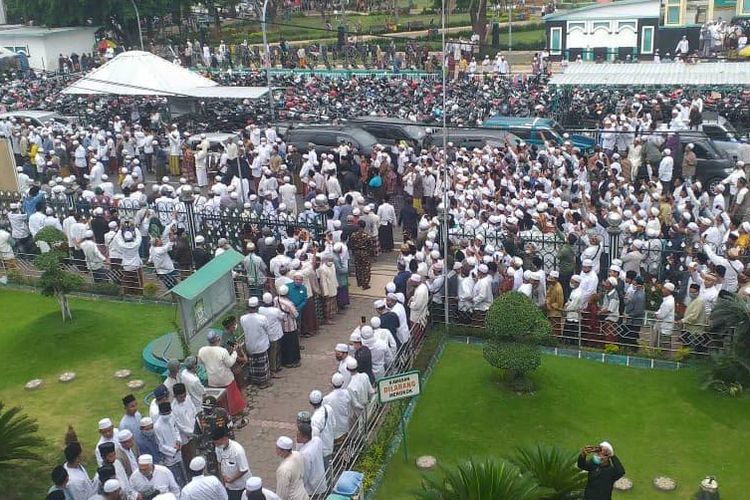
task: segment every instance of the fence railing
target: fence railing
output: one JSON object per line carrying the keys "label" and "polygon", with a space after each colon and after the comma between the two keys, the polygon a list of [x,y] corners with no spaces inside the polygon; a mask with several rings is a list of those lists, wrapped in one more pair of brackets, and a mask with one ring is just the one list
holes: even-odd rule
{"label": "fence railing", "polygon": [[[558,344],[581,348],[589,348],[604,350],[609,346],[617,346],[612,352],[639,353],[649,356],[691,356],[704,357],[711,354],[723,352],[730,347],[734,336],[734,327],[724,331],[712,331],[709,324],[686,324],[679,320],[669,321],[657,319],[655,311],[646,311],[643,317],[636,318],[618,314],[610,315],[581,311],[576,316],[578,320],[568,320],[564,317],[549,317],[552,327],[552,341]],[[486,313],[478,311],[460,310],[457,298],[450,298],[448,323],[455,325],[480,329],[484,329],[484,321]],[[432,303],[431,314],[434,322],[445,322],[444,304]]]}
{"label": "fence railing", "polygon": [[[270,234],[280,239],[287,236],[288,229],[296,231],[306,231],[313,240],[321,241],[326,228],[326,213],[261,213],[257,210],[238,207],[217,206],[213,204],[195,204],[191,199],[179,198],[169,202],[154,202],[143,204],[132,199],[99,201],[95,197],[90,201],[64,193],[57,196],[49,196],[44,202],[46,207],[51,208],[54,216],[61,220],[73,213],[86,219],[93,217],[95,208],[103,208],[105,221],[115,220],[132,223],[137,227],[145,220],[151,232],[150,221],[159,222],[155,227],[162,229],[173,223],[185,229],[192,243],[198,234],[204,236],[207,248],[215,250],[221,237],[227,239],[232,247],[239,251],[243,250],[247,241],[254,240],[265,230],[270,230]],[[10,209],[10,204],[19,202],[21,198],[19,194],[14,192],[0,192],[0,220],[7,220]]]}
{"label": "fence railing", "polygon": [[[314,490],[319,494],[331,494],[336,482],[343,471],[350,470],[367,447],[377,434],[391,408],[390,404],[381,404],[377,394],[373,394],[367,407],[350,422],[350,428],[344,440],[335,449],[327,474],[327,480],[319,483]],[[393,361],[387,368],[384,377],[393,375],[410,370],[424,342],[429,326],[425,327],[414,325],[410,330],[410,340],[400,347]]]}

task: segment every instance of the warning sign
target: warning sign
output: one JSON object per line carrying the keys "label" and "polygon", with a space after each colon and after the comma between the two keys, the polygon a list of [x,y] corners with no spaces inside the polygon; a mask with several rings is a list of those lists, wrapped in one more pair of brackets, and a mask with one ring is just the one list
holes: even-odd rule
{"label": "warning sign", "polygon": [[389,377],[383,378],[378,381],[378,391],[380,402],[385,403],[400,399],[412,397],[419,395],[421,389],[420,382],[419,371],[412,371],[398,374]]}

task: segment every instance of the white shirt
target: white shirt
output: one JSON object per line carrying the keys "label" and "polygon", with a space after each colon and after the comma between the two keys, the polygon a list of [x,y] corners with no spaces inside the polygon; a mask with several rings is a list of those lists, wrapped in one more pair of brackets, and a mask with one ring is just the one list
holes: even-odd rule
{"label": "white shirt", "polygon": [[85,240],[80,244],[80,248],[84,254],[88,269],[92,271],[101,269],[104,267],[105,257],[99,250],[97,244],[92,240]]}
{"label": "white shirt", "polygon": [[95,493],[92,482],[85,468],[81,465],[74,467],[69,466],[66,462],[63,466],[69,474],[69,479],[67,484],[67,488],[72,495],[74,500],[88,500]]}
{"label": "white shirt", "polygon": [[399,322],[399,326],[397,330],[397,336],[401,344],[408,342],[410,336],[408,323],[404,306],[400,302],[396,302],[390,309],[398,316]]}
{"label": "white shirt", "polygon": [[169,274],[175,270],[174,264],[168,252],[172,249],[172,242],[159,246],[151,246],[149,254],[149,262],[152,262],[156,270],[156,274]]}
{"label": "white shirt", "polygon": [[[261,491],[265,497],[266,500],[282,500],[277,494],[265,488],[261,488]],[[241,496],[241,500],[247,500],[247,493],[248,492],[244,491]],[[184,500],[184,496],[183,498],[180,500]]]}
{"label": "white shirt", "polygon": [[160,415],[154,424],[154,429],[159,449],[163,457],[163,464],[169,466],[174,465],[182,461],[181,452],[177,449],[177,445],[182,443],[180,436],[180,432],[178,428],[173,415]]}
{"label": "white shirt", "polygon": [[190,397],[187,397],[181,404],[176,398],[171,402],[172,410],[172,418],[178,429],[181,443],[187,443],[192,439],[194,430],[197,410]]}
{"label": "white shirt", "polygon": [[218,478],[212,475],[195,476],[183,489],[179,500],[228,500],[227,492]]}
{"label": "white shirt", "polygon": [[351,402],[354,409],[358,412],[366,408],[370,397],[374,392],[374,390],[367,374],[363,373],[356,373],[351,376],[349,384],[347,385],[347,389],[352,396]]}
{"label": "white shirt", "polygon": [[380,221],[380,225],[385,225],[389,224],[394,225],[396,224],[396,216],[394,207],[388,203],[383,203],[378,207],[377,214]]}
{"label": "white shirt", "polygon": [[283,336],[283,332],[282,321],[284,317],[284,313],[277,307],[269,307],[266,306],[258,308],[258,314],[265,318],[267,322],[267,333],[268,339],[272,342],[280,340]]}
{"label": "white shirt", "polygon": [[220,346],[203,346],[198,353],[198,358],[205,367],[209,386],[218,387],[225,387],[231,384],[234,380],[234,376],[231,367],[235,364],[237,356],[236,351],[231,354],[224,348]]}
{"label": "white shirt", "polygon": [[308,495],[323,494],[327,487],[323,456],[323,445],[320,437],[314,437],[309,441],[301,445],[298,451],[304,460],[304,484]]}
{"label": "white shirt", "polygon": [[319,436],[323,442],[323,446],[324,456],[330,456],[333,452],[334,434],[334,428],[336,427],[335,414],[330,405],[323,403],[314,412],[311,418],[312,436]]}
{"label": "white shirt", "polygon": [[245,338],[245,344],[248,354],[253,355],[261,354],[267,351],[270,347],[269,330],[269,321],[263,314],[257,313],[248,313],[240,317],[240,322]]}
{"label": "white shirt", "polygon": [[586,273],[580,273],[581,281],[579,287],[581,291],[581,303],[585,304],[593,293],[595,293],[598,285],[598,278],[593,270]]}
{"label": "white shirt", "polygon": [[663,298],[660,306],[655,315],[658,321],[655,325],[655,328],[663,335],[671,335],[674,324],[675,314],[675,302],[673,294]]}
{"label": "white shirt", "polygon": [[335,439],[338,439],[346,434],[349,430],[349,423],[351,415],[351,402],[352,396],[345,388],[335,388],[323,398],[323,403],[330,406],[333,410],[335,425],[333,432]]}
{"label": "white shirt", "polygon": [[180,493],[180,489],[176,482],[172,473],[168,468],[162,465],[155,465],[150,479],[145,476],[139,469],[134,471],[130,478],[131,487],[139,493],[144,493],[147,489],[152,488],[157,490],[161,493],[172,493],[178,497]]}
{"label": "white shirt", "polygon": [[230,439],[226,448],[220,447],[215,447],[215,452],[222,476],[234,476],[243,470],[245,472],[237,479],[230,483],[226,483],[225,486],[228,490],[244,490],[246,481],[250,476],[250,468],[244,448],[237,442]]}
{"label": "white shirt", "polygon": [[197,412],[202,406],[202,402],[205,389],[197,375],[186,369],[183,369],[178,376],[178,381],[182,383],[186,386],[187,393],[193,403],[193,404]]}
{"label": "white shirt", "polygon": [[278,496],[284,500],[308,500],[309,498],[305,489],[304,482],[304,459],[298,452],[292,451],[290,455],[283,460],[277,469],[276,474],[276,488]]}

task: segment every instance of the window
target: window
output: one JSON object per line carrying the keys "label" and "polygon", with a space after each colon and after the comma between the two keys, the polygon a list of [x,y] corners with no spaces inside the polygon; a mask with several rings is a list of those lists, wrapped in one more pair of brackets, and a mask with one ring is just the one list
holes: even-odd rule
{"label": "window", "polygon": [[640,54],[652,54],[654,46],[654,26],[643,26],[641,31],[641,35]]}
{"label": "window", "polygon": [[683,0],[663,0],[664,4],[664,17],[663,22],[665,26],[676,26],[682,24]]}
{"label": "window", "polygon": [[610,21],[594,21],[592,24],[592,32],[594,32],[598,30],[604,30],[608,32],[609,32],[611,28],[611,24]]}
{"label": "window", "polygon": [[628,29],[634,32],[636,31],[636,21],[619,21],[617,26],[617,31],[618,33],[624,29]]}
{"label": "window", "polygon": [[744,14],[750,14],[750,0],[740,0],[741,2],[741,13]]}
{"label": "window", "polygon": [[557,55],[561,54],[562,48],[562,28],[558,27],[552,27],[550,30],[550,47],[549,45],[551,55]]}
{"label": "window", "polygon": [[[578,22],[568,22],[567,26],[568,30],[568,34],[576,30],[579,30],[585,32],[586,30],[586,23],[582,21]],[[747,1],[750,6],[750,0],[747,0]]]}

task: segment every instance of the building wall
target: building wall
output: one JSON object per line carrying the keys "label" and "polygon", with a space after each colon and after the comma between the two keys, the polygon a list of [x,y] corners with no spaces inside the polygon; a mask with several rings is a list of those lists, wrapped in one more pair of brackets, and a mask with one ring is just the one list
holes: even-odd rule
{"label": "building wall", "polygon": [[[640,18],[634,17],[629,19],[595,19],[567,21],[550,21],[546,22],[547,45],[552,58],[559,59],[566,57],[570,60],[575,60],[579,54],[586,60],[595,60],[599,58],[610,60],[616,59],[624,59],[628,55],[639,58],[642,45],[643,26],[650,27],[651,39],[651,49],[656,48],[658,20],[654,18]],[[562,29],[561,49],[559,53],[552,50],[551,43],[553,32],[557,29]],[[646,47],[649,54],[654,52]]]}
{"label": "building wall", "polygon": [[14,51],[24,50],[29,57],[29,65],[35,69],[43,69],[51,71],[58,70],[58,57],[60,53],[67,55],[73,52],[80,54],[84,52],[92,52],[95,45],[95,39],[94,34],[97,28],[78,28],[78,29],[61,32],[52,31],[42,36],[24,36],[22,31],[0,32],[0,45]]}

